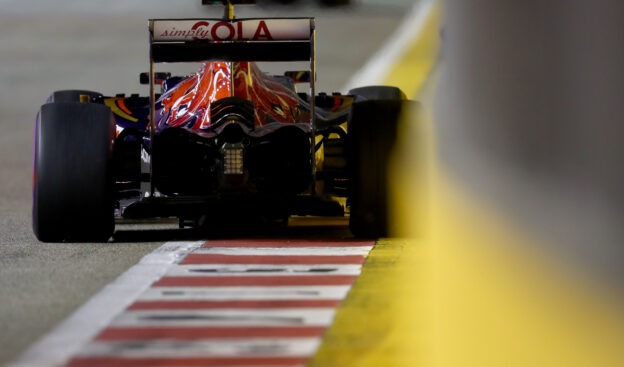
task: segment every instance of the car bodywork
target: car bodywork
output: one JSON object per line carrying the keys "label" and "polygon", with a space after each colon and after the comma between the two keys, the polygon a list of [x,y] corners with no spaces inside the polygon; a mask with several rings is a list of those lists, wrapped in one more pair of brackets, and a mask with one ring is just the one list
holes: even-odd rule
{"label": "car bodywork", "polygon": [[[333,200],[318,195],[316,182],[322,171],[321,140],[347,136],[341,124],[346,123],[353,97],[340,95],[315,95],[314,76],[314,18],[249,19],[224,21],[220,19],[150,20],[152,73],[146,78],[150,85],[151,97],[126,97],[104,98],[104,103],[113,107],[118,132],[116,143],[119,150],[141,149],[140,176],[136,165],[124,171],[124,161],[117,165],[117,186],[123,183],[129,190],[118,190],[120,200],[119,215],[132,218],[171,215],[195,220],[204,215],[207,207],[220,207],[219,212],[250,210],[265,211],[267,207],[274,208],[281,217],[292,214],[343,215],[344,207]],[[163,62],[201,62],[200,70],[191,76],[158,78],[153,64]],[[277,76],[263,73],[256,63],[260,61],[307,61],[310,69]],[[304,82],[310,91],[298,93],[295,85]],[[310,212],[308,203],[313,200],[326,205],[313,205],[316,210]],[[162,94],[154,93],[158,82],[162,85]]]}
{"label": "car bodywork", "polygon": [[[94,237],[89,233],[98,232],[102,240],[112,235],[112,215],[128,219],[178,217],[181,226],[195,226],[232,219],[243,222],[245,218],[259,217],[282,222],[291,215],[344,216],[371,200],[376,203],[356,216],[351,215],[351,229],[357,235],[381,235],[383,231],[370,232],[367,221],[381,222],[374,211],[385,206],[385,164],[394,134],[379,134],[377,130],[396,131],[397,113],[405,97],[398,89],[390,87],[364,87],[345,95],[316,93],[315,18],[283,18],[235,19],[233,4],[245,2],[221,1],[226,6],[224,18],[196,19],[153,19],[149,21],[150,59],[149,72],[141,74],[141,83],[149,85],[149,95],[104,95],[86,91],[60,91],[53,94],[37,116],[33,218],[34,231],[42,241],[52,241]],[[79,137],[72,130],[65,134],[54,129],[68,124],[98,137],[102,152],[95,152],[88,142],[76,142],[57,147],[47,142]],[[160,63],[199,63],[199,70],[191,75],[175,76],[155,70]],[[307,68],[271,75],[262,71],[258,62],[304,62]],[[349,140],[346,125],[363,126],[364,139]],[[76,168],[92,169],[107,181],[90,180],[76,172]],[[91,223],[107,217],[111,206],[109,224],[90,231]],[[100,203],[79,214],[80,202],[86,199]],[[85,186],[98,186],[78,193],[71,187],[84,178]],[[99,128],[82,125],[81,119],[98,121]],[[70,228],[76,222],[88,228],[77,232]],[[114,135],[107,134],[109,114]],[[70,157],[64,163],[54,156]],[[95,170],[89,160],[102,166]],[[111,196],[110,205],[100,201]],[[69,172],[63,175],[55,174],[54,170]]]}

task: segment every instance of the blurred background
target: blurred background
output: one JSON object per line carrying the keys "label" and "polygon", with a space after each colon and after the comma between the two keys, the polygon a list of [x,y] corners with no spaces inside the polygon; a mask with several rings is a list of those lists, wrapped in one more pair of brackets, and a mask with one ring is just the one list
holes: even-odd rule
{"label": "blurred background", "polygon": [[547,1],[512,4],[486,0],[470,1],[448,0],[445,4],[443,43],[443,67],[437,95],[436,123],[439,131],[441,155],[464,185],[496,201],[510,215],[538,233],[551,237],[560,247],[550,249],[563,259],[572,261],[588,272],[621,286],[624,272],[624,145],[619,141],[624,131],[624,54],[620,35],[624,33],[624,7],[618,1],[567,2]]}

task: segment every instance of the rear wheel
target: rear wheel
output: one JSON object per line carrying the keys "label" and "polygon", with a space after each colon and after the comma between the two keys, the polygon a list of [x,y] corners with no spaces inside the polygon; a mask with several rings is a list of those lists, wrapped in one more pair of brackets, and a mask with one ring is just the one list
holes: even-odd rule
{"label": "rear wheel", "polygon": [[394,145],[397,139],[397,129],[403,114],[408,112],[415,102],[399,100],[369,100],[354,104],[348,126],[349,139],[348,150],[348,158],[350,182],[349,194],[350,210],[350,230],[356,237],[383,237],[388,235],[388,213],[389,209],[388,180],[388,170]]}
{"label": "rear wheel", "polygon": [[114,120],[109,108],[100,104],[63,102],[65,103],[49,103],[42,106],[36,121],[33,199],[32,217],[34,233],[40,241],[47,242],[76,241],[107,241],[114,231],[113,180],[111,160],[115,130]]}

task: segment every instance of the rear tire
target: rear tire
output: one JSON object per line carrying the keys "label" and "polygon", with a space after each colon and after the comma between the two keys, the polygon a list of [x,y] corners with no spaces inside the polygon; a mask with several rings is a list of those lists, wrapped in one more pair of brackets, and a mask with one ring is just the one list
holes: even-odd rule
{"label": "rear tire", "polygon": [[101,104],[83,103],[49,103],[42,106],[36,121],[33,199],[32,216],[34,233],[41,242],[82,241],[102,242],[108,240],[114,231],[114,224],[112,155],[115,132],[114,120],[109,108]]}
{"label": "rear tire", "polygon": [[403,114],[408,112],[416,103],[411,101],[393,100],[369,100],[354,104],[348,126],[348,159],[350,182],[349,194],[350,210],[349,228],[354,236],[359,237],[375,238],[388,236],[389,220],[388,170],[394,145],[397,140],[397,130]]}

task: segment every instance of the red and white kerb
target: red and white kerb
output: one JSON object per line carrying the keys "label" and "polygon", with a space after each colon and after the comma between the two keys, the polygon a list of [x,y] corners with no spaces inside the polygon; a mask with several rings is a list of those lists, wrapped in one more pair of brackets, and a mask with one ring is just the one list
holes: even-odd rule
{"label": "red and white kerb", "polygon": [[66,365],[70,367],[127,366],[157,366],[302,367],[318,348],[324,332],[331,324],[336,310],[359,274],[367,254],[373,247],[374,241],[260,240],[209,241],[177,260],[161,278],[157,280],[95,336],[80,352],[72,357]]}

